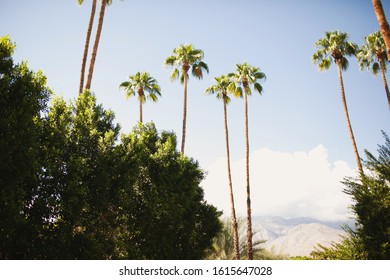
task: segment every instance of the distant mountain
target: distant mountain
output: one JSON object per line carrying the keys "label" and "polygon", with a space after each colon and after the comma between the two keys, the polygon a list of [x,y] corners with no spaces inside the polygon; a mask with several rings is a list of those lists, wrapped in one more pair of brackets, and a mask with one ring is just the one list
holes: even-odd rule
{"label": "distant mountain", "polygon": [[[340,227],[347,222],[325,222],[310,218],[297,218],[287,219],[279,217],[253,217],[254,240],[262,239],[267,241],[263,245],[264,248],[275,254],[290,256],[308,256],[315,246],[319,244],[327,246],[334,242],[338,242],[345,233]],[[351,226],[353,223],[350,221],[347,223]]]}

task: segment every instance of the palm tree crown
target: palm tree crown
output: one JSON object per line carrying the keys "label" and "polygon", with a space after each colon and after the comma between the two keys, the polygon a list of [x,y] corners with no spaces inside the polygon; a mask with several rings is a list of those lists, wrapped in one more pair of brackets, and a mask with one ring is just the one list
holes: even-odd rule
{"label": "palm tree crown", "polygon": [[[208,74],[209,70],[208,65],[201,60],[204,58],[204,52],[199,49],[194,49],[193,45],[189,44],[185,44],[179,46],[173,50],[173,55],[166,58],[165,62],[165,66],[171,66],[175,67],[170,77],[172,81],[177,80],[179,77],[181,83],[184,83],[184,77],[189,78],[188,73],[189,69],[191,68],[193,76],[199,79],[203,79],[203,70],[205,70]],[[182,71],[179,70],[180,67]]]}
{"label": "palm tree crown", "polygon": [[[137,92],[139,100],[145,103],[147,98],[153,101],[157,101],[159,95],[161,97],[161,89],[156,80],[147,72],[138,72],[134,75],[130,75],[128,80],[120,84],[120,87],[125,88],[127,97],[134,96]],[[145,92],[149,93],[146,97]]]}
{"label": "palm tree crown", "polygon": [[345,56],[355,56],[359,47],[354,43],[348,41],[348,34],[342,32],[336,31],[326,32],[324,37],[318,40],[315,45],[318,49],[318,51],[312,55],[313,63],[318,64],[318,69],[321,71],[328,70],[333,61],[336,63],[339,63],[342,70],[347,70],[349,65],[348,61]]}
{"label": "palm tree crown", "polygon": [[187,109],[187,86],[189,77],[188,72],[191,68],[192,75],[198,79],[202,79],[204,69],[208,74],[209,70],[207,64],[202,61],[204,54],[202,50],[198,49],[194,49],[191,44],[184,44],[186,45],[181,45],[173,50],[173,55],[166,58],[165,62],[165,66],[173,66],[174,69],[170,76],[171,82],[179,78],[180,78],[180,81],[184,86],[183,117],[182,134],[181,153],[184,154],[185,147],[186,131]]}
{"label": "palm tree crown", "polygon": [[250,85],[253,85],[253,88],[260,94],[262,94],[263,89],[258,80],[266,80],[266,75],[257,67],[252,66],[247,63],[241,64],[236,64],[236,73],[229,74],[229,77],[232,77],[235,82],[229,85],[229,90],[232,91],[235,96],[239,97],[243,97],[243,88],[247,95],[251,95],[251,89]]}
{"label": "palm tree crown", "polygon": [[[147,98],[155,102],[158,100],[158,96],[161,96],[161,89],[156,80],[147,72],[138,72],[134,75],[129,76],[128,80],[120,84],[120,88],[124,88],[127,98],[133,96],[138,95],[138,99],[140,103],[140,122],[142,122],[142,104],[145,103]],[[148,93],[146,96],[145,92]]]}
{"label": "palm tree crown", "polygon": [[230,97],[228,95],[229,89],[228,91],[229,86],[232,82],[230,78],[229,77],[225,75],[221,75],[220,77],[216,77],[214,78],[216,82],[215,84],[207,88],[205,92],[207,94],[216,94],[217,99],[221,99],[225,101],[227,105],[230,101]]}
{"label": "palm tree crown", "polygon": [[358,52],[357,56],[361,71],[365,68],[370,71],[376,76],[380,70],[382,78],[384,84],[389,110],[390,108],[390,90],[389,90],[385,74],[387,70],[387,65],[388,57],[385,43],[382,36],[381,32],[378,31],[365,37],[365,43]]}
{"label": "palm tree crown", "polygon": [[357,54],[358,59],[360,68],[362,71],[365,67],[367,70],[371,70],[374,75],[377,75],[380,69],[383,60],[384,71],[386,72],[386,64],[387,56],[386,47],[380,31],[377,31],[365,37],[365,43],[361,47]]}

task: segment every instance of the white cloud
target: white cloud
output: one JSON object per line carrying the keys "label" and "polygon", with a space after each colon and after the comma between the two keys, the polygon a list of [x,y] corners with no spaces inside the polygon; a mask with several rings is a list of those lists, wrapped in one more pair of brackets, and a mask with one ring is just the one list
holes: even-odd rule
{"label": "white cloud", "polygon": [[[323,220],[343,220],[351,216],[348,206],[352,203],[350,198],[341,191],[345,187],[341,182],[345,176],[353,176],[357,173],[343,161],[329,162],[327,149],[323,146],[319,145],[308,152],[301,151],[292,153],[277,152],[264,147],[251,153],[250,162],[251,198],[253,215],[273,215],[285,217],[311,217]],[[208,174],[203,184],[206,200],[230,216],[230,205],[227,175],[226,158],[220,158],[207,169]],[[246,214],[245,158],[232,162],[232,174],[236,208],[237,214],[241,216]]]}

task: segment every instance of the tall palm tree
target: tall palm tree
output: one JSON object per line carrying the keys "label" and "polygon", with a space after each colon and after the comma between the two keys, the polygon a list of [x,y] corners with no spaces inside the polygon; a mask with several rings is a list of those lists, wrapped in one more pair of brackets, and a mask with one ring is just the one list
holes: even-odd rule
{"label": "tall palm tree", "polygon": [[85,88],[89,90],[91,87],[92,78],[96,59],[98,48],[102,30],[105,12],[106,6],[112,4],[112,0],[101,0],[101,4],[98,23],[95,39],[91,56],[87,79]]}
{"label": "tall palm tree", "polygon": [[231,208],[231,216],[233,231],[233,237],[234,255],[236,260],[240,260],[240,253],[238,235],[238,227],[235,210],[233,188],[232,184],[231,171],[230,161],[229,140],[228,126],[227,115],[227,105],[230,101],[230,97],[228,95],[228,88],[231,81],[227,76],[223,75],[222,76],[215,78],[216,83],[206,89],[206,94],[212,94],[216,93],[216,97],[219,99],[222,99],[223,103],[224,117],[225,139],[226,143],[226,151],[227,163],[228,179],[229,189]]}
{"label": "tall palm tree", "polygon": [[[124,88],[127,97],[138,95],[139,103],[139,110],[140,118],[139,120],[142,124],[143,120],[142,105],[146,102],[146,98],[156,102],[159,96],[161,96],[161,89],[156,80],[152,77],[151,77],[149,73],[145,72],[138,72],[134,75],[129,76],[128,80],[120,84],[120,88]],[[146,96],[145,92],[148,93]]]}
{"label": "tall palm tree", "polygon": [[[385,44],[387,49],[387,52],[390,53],[390,28],[385,15],[381,0],[372,0],[373,7],[379,24],[381,33],[384,39]],[[387,58],[390,60],[390,57]]]}
{"label": "tall palm tree", "polygon": [[386,78],[385,73],[387,69],[386,65],[387,59],[387,53],[385,44],[382,36],[379,30],[365,37],[365,44],[361,46],[357,54],[358,62],[359,60],[360,70],[366,68],[369,70],[376,76],[380,70],[386,93],[389,108],[390,110],[390,94]]}
{"label": "tall palm tree", "polygon": [[312,58],[313,62],[318,65],[318,70],[323,71],[328,70],[333,61],[336,65],[338,70],[338,75],[340,86],[342,102],[349,133],[351,139],[354,152],[358,168],[362,178],[364,175],[361,162],[356,143],[349,116],[343,81],[342,72],[343,70],[347,70],[349,64],[346,56],[355,56],[359,47],[348,40],[348,35],[349,34],[337,31],[330,32],[326,32],[324,37],[315,42],[315,46],[319,49],[313,54]]}
{"label": "tall palm tree", "polygon": [[[83,91],[84,85],[84,80],[86,64],[91,36],[93,25],[96,10],[96,6],[97,0],[93,0],[92,2],[92,6],[88,25],[87,34],[85,42],[83,55],[81,68],[80,75],[79,89],[78,92],[80,95]],[[84,0],[78,0],[78,4],[81,5],[83,4]]]}
{"label": "tall palm tree", "polygon": [[173,54],[165,59],[165,66],[170,66],[175,67],[170,77],[171,81],[178,80],[176,79],[180,78],[180,82],[184,85],[184,94],[183,117],[182,134],[181,153],[184,154],[186,133],[187,107],[187,86],[189,77],[188,72],[190,69],[193,76],[199,79],[203,79],[203,73],[204,69],[208,74],[209,70],[207,64],[202,61],[204,57],[204,53],[201,49],[196,49],[190,44],[184,44],[179,46],[173,50]]}
{"label": "tall palm tree", "polygon": [[247,259],[252,260],[253,258],[252,231],[251,208],[250,184],[249,167],[249,143],[248,120],[248,103],[247,99],[248,95],[251,95],[251,89],[250,85],[253,85],[254,90],[261,94],[263,89],[259,81],[265,79],[266,75],[257,67],[250,66],[247,62],[242,64],[236,64],[236,73],[228,75],[233,78],[235,82],[229,86],[229,90],[233,92],[237,96],[244,96],[245,129],[246,149],[246,181],[247,203]]}

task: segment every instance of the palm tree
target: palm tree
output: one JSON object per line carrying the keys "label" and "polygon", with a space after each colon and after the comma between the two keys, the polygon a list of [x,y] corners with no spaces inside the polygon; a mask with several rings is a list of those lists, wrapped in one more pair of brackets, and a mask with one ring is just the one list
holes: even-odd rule
{"label": "palm tree", "polygon": [[172,82],[180,77],[180,81],[184,86],[184,94],[183,117],[182,134],[181,153],[184,154],[186,131],[187,107],[187,86],[189,77],[188,72],[191,68],[192,75],[199,79],[203,79],[203,70],[209,71],[208,65],[201,60],[205,57],[203,51],[199,49],[195,49],[191,44],[185,44],[179,46],[173,50],[173,55],[166,58],[165,62],[165,66],[171,66],[175,68],[171,74],[170,78]]}
{"label": "palm tree", "polygon": [[[94,18],[96,10],[96,4],[97,0],[93,0],[92,2],[92,6],[88,25],[86,40],[85,42],[83,55],[81,68],[80,75],[79,89],[78,93],[81,94],[83,91],[84,83],[84,79],[86,64],[87,59],[88,55],[89,45],[91,37],[91,34],[93,26]],[[79,5],[83,4],[84,0],[78,0]]]}
{"label": "palm tree", "polygon": [[[387,52],[390,53],[390,28],[385,15],[381,1],[382,0],[372,0],[373,7],[379,24],[381,33],[384,39],[385,44],[387,49]],[[390,57],[387,58],[390,59]]]}
{"label": "palm tree", "polygon": [[[130,76],[129,77],[128,81],[123,82],[120,84],[120,88],[124,88],[127,98],[131,96],[138,95],[140,112],[140,118],[139,120],[142,124],[143,120],[142,105],[146,102],[146,98],[156,102],[159,96],[161,96],[161,89],[156,80],[152,77],[151,77],[149,73],[145,72],[138,72],[134,75]],[[145,94],[147,91],[148,95]]]}
{"label": "palm tree", "polygon": [[206,89],[206,94],[212,94],[216,93],[216,97],[219,99],[222,99],[223,103],[224,117],[225,139],[226,143],[226,149],[227,165],[228,177],[229,189],[231,208],[231,216],[233,231],[233,237],[234,255],[236,260],[240,260],[240,254],[238,236],[238,227],[235,210],[233,189],[232,184],[231,172],[230,159],[229,142],[229,138],[227,118],[227,105],[230,101],[228,94],[228,88],[231,81],[227,76],[223,75],[222,76],[215,78],[216,83],[212,86]]}
{"label": "palm tree", "polygon": [[318,69],[321,71],[328,70],[333,61],[336,65],[338,70],[338,75],[344,112],[347,123],[348,129],[357,163],[358,168],[362,178],[364,175],[361,162],[352,128],[349,116],[342,75],[342,70],[347,70],[349,64],[346,56],[355,56],[359,47],[348,40],[348,34],[337,31],[333,31],[331,32],[326,32],[324,37],[315,42],[315,45],[319,50],[313,54],[312,59],[315,64],[318,64]]}
{"label": "palm tree", "polygon": [[382,36],[379,30],[365,37],[365,43],[360,49],[357,54],[358,62],[359,60],[360,70],[366,68],[369,70],[376,76],[380,70],[386,93],[389,108],[390,110],[390,94],[385,74],[387,67],[386,68],[387,56],[386,47]]}
{"label": "palm tree", "polygon": [[[233,227],[231,226],[231,222],[227,220],[223,222],[223,227],[221,231],[218,236],[214,238],[213,243],[210,249],[208,250],[207,259],[212,260],[228,260],[237,259],[236,256],[235,248],[232,247],[235,232],[232,232]],[[243,226],[243,220],[239,218],[237,222],[239,235],[238,237],[240,246],[239,254],[240,258],[245,259],[246,250],[245,252],[246,245],[245,230]],[[254,242],[253,247],[254,255],[256,255],[256,259],[270,259],[271,255],[264,250],[261,246],[267,241],[259,239]],[[258,232],[256,232],[252,235],[254,235]]]}
{"label": "palm tree", "polygon": [[91,86],[92,79],[98,48],[102,30],[105,11],[107,5],[111,5],[112,4],[112,0],[101,0],[101,5],[98,23],[95,39],[91,56],[87,79],[85,88],[89,90]]}
{"label": "palm tree", "polygon": [[262,71],[261,73],[259,68],[252,66],[246,63],[242,64],[236,64],[236,73],[228,75],[233,78],[235,82],[229,86],[229,90],[233,92],[237,96],[244,96],[245,129],[246,149],[246,181],[247,203],[247,259],[251,260],[253,259],[252,232],[251,207],[250,187],[249,164],[249,143],[248,120],[248,105],[247,96],[251,94],[251,90],[250,85],[253,85],[254,90],[261,94],[263,89],[261,85],[258,81],[263,80],[267,77],[265,75]]}

